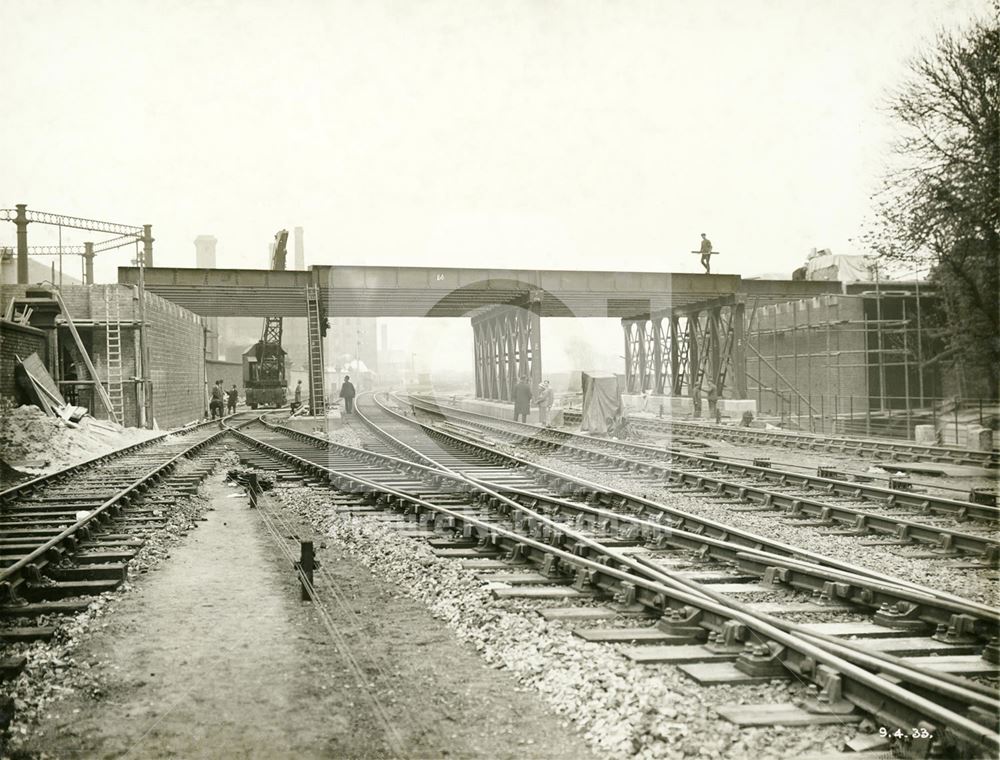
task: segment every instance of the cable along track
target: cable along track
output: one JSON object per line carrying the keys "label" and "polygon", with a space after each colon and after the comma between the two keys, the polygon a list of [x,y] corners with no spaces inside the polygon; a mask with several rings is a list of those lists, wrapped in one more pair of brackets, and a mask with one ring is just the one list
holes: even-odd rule
{"label": "cable along track", "polygon": [[[683,667],[698,673],[699,663],[762,679],[793,675],[818,685],[803,698],[806,709],[828,713],[860,708],[888,725],[922,725],[929,736],[907,745],[914,756],[925,756],[934,747],[959,746],[975,752],[997,750],[998,736],[991,730],[997,711],[993,690],[968,679],[929,668],[926,656],[911,660],[914,649],[953,653],[948,660],[966,659],[959,672],[996,673],[996,663],[968,652],[995,653],[996,646],[983,646],[997,628],[998,611],[888,578],[835,570],[792,557],[795,550],[759,538],[753,548],[721,538],[674,530],[658,522],[558,497],[547,487],[521,488],[538,472],[515,472],[519,484],[500,484],[430,464],[421,447],[395,439],[397,452],[417,452],[420,463],[348,447],[271,424],[261,431],[235,433],[249,447],[300,469],[357,500],[361,512],[394,510],[426,534],[433,531],[451,535],[486,558],[503,557],[534,569],[542,581],[617,599],[624,609],[641,609],[658,620],[645,634],[625,632],[645,641],[667,641],[674,646],[631,646],[624,652],[642,662],[644,649],[670,662],[670,650],[690,658]],[[746,574],[754,566],[772,589],[814,589],[816,600],[804,606],[829,612],[850,604],[879,609],[875,625],[853,626],[855,636],[873,632],[880,637],[853,641],[828,635],[829,625],[808,626],[781,619],[767,610],[796,609],[787,604],[740,604],[733,599],[731,584],[719,584],[716,572],[708,583],[670,567],[707,558],[733,563],[726,571]],[[968,615],[954,632],[944,622],[934,638],[911,635],[938,628],[933,620],[957,621],[956,616]],[[394,418],[393,435],[379,434],[387,446],[405,420]],[[467,463],[468,448],[452,456]],[[497,466],[489,462],[475,466],[477,472]],[[964,632],[966,643],[946,641]],[[652,554],[652,559],[633,555],[634,551]]]}
{"label": "cable along track", "polygon": [[[926,544],[943,556],[967,557],[983,563],[983,569],[994,569],[1000,560],[1000,538],[997,534],[1000,512],[997,507],[816,476],[810,476],[633,443],[602,439],[491,418],[415,397],[403,403],[447,421],[436,432],[464,439],[485,434],[583,464],[605,463],[632,474],[645,475],[672,486],[680,486],[772,510],[783,510],[787,517],[802,519],[803,524],[826,529],[839,525],[847,527],[844,535],[873,535],[886,537],[901,544]],[[897,509],[918,509],[922,518],[920,522],[892,512]],[[962,524],[964,531],[932,523],[930,519]]]}

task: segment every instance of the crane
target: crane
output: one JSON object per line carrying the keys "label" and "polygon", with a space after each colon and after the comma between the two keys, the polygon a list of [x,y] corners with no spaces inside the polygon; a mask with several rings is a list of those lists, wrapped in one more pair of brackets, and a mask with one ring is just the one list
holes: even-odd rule
{"label": "crane", "polygon": [[[243,372],[248,406],[255,409],[259,406],[281,407],[287,403],[286,360],[286,353],[282,347],[282,316],[270,316],[265,318],[261,339],[243,354]],[[271,263],[271,271],[284,271],[286,267],[286,250],[288,230],[280,230],[275,236],[275,245]]]}

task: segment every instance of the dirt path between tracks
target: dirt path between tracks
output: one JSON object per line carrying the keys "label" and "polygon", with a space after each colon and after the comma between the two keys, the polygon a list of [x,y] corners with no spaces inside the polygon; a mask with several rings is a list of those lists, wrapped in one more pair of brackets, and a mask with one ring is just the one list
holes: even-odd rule
{"label": "dirt path between tracks", "polygon": [[[444,623],[348,558],[320,553],[345,605],[329,605],[332,618],[370,685],[362,688],[309,602],[300,602],[298,582],[259,518],[237,491],[214,478],[208,485],[215,509],[159,569],[137,581],[135,592],[122,600],[107,625],[78,651],[77,663],[89,663],[101,687],[99,699],[75,694],[53,705],[24,749],[29,756],[60,758],[372,758],[392,756],[394,734],[404,757],[517,758],[589,758],[586,743],[508,675],[486,666],[471,648],[456,642]],[[367,693],[376,694],[389,719],[380,718]]]}

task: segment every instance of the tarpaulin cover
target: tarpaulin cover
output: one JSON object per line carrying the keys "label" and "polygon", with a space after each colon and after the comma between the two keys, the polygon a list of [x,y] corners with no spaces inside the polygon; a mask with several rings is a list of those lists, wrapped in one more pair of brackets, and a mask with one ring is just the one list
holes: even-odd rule
{"label": "tarpaulin cover", "polygon": [[609,373],[596,373],[584,372],[581,377],[583,394],[581,430],[602,434],[608,432],[607,419],[615,417],[621,410],[621,397],[619,379],[616,375]]}
{"label": "tarpaulin cover", "polygon": [[806,279],[811,280],[838,280],[842,282],[871,281],[872,277],[868,264],[864,256],[854,255],[835,255],[824,249],[810,256],[806,266],[807,270]]}

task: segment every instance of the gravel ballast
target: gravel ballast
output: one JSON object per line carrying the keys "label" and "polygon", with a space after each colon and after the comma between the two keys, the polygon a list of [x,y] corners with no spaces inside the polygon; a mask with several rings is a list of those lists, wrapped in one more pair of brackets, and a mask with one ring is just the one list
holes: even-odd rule
{"label": "gravel ballast", "polygon": [[648,481],[641,481],[612,472],[597,470],[562,459],[507,445],[497,445],[498,449],[532,462],[615,489],[647,498],[665,506],[820,554],[867,568],[874,571],[950,593],[984,604],[996,605],[1000,598],[995,577],[984,569],[965,569],[954,567],[955,559],[922,557],[930,551],[930,547],[868,546],[863,543],[879,540],[877,536],[844,536],[832,535],[816,528],[798,525],[792,519],[785,519],[781,511],[738,511],[732,508],[747,506],[735,502],[709,498],[704,494],[679,492]]}
{"label": "gravel ballast", "polygon": [[786,758],[819,751],[834,751],[856,731],[851,726],[835,725],[794,728],[775,727],[742,729],[717,716],[716,706],[735,703],[760,704],[787,702],[804,687],[789,681],[773,681],[757,685],[702,688],[670,665],[636,665],[623,656],[618,645],[590,643],[572,635],[572,627],[561,622],[548,622],[536,613],[543,603],[516,599],[500,600],[493,597],[489,585],[455,560],[436,557],[424,541],[406,536],[371,517],[332,512],[326,491],[311,487],[277,488],[274,493],[286,507],[324,532],[327,543],[355,558],[408,595],[422,601],[436,617],[445,620],[460,640],[472,643],[489,664],[509,670],[523,686],[538,691],[557,713],[571,720],[599,756],[666,758],[705,757],[745,758],[749,757]]}
{"label": "gravel ballast", "polygon": [[[13,699],[14,718],[3,738],[0,755],[15,751],[23,739],[28,736],[49,704],[72,692],[86,694],[95,699],[102,697],[100,689],[90,671],[98,663],[77,659],[76,652],[83,640],[91,633],[107,626],[107,620],[123,597],[134,589],[134,578],[153,570],[170,556],[171,548],[196,526],[208,507],[208,501],[200,494],[180,499],[171,505],[158,508],[166,523],[148,527],[134,526],[129,529],[130,534],[145,541],[128,565],[128,578],[115,590],[91,598],[87,609],[74,615],[45,616],[8,620],[5,627],[30,626],[58,626],[52,641],[13,644],[5,646],[6,656],[25,656],[28,662],[18,678],[5,684],[4,693]],[[182,474],[196,465],[196,460],[178,462],[173,473]],[[226,455],[215,470],[224,469],[236,463],[236,458]]]}

